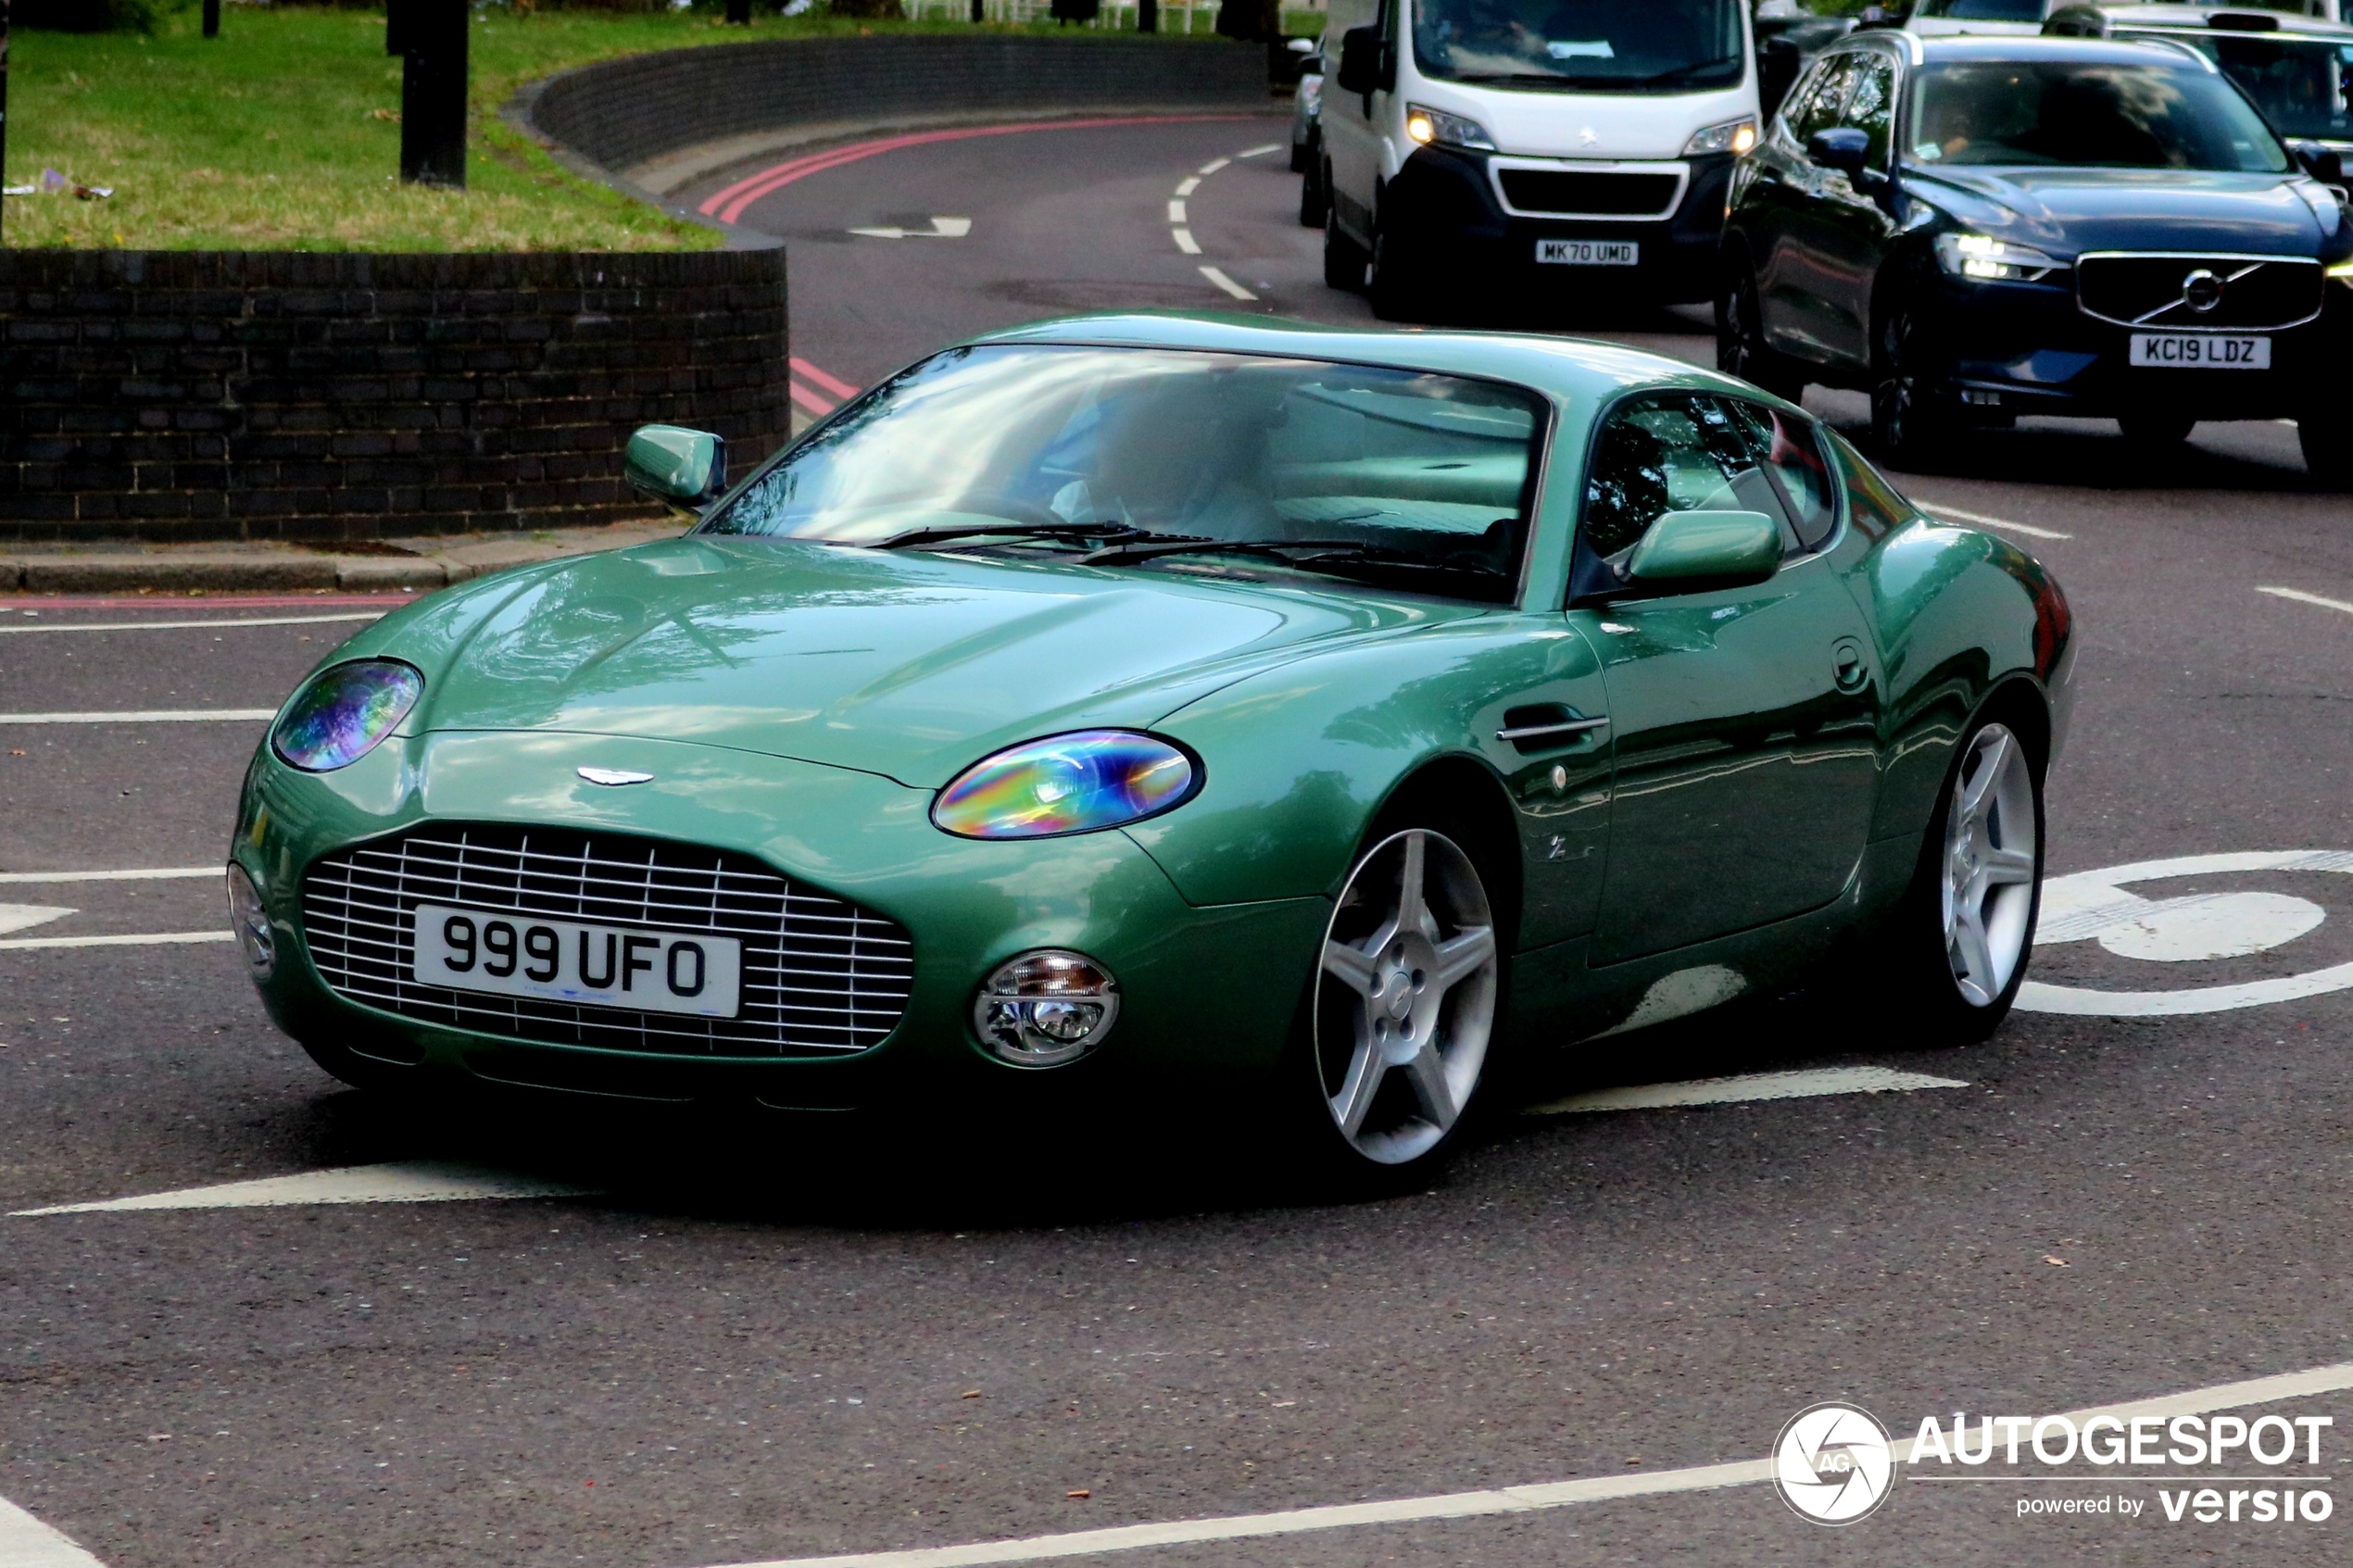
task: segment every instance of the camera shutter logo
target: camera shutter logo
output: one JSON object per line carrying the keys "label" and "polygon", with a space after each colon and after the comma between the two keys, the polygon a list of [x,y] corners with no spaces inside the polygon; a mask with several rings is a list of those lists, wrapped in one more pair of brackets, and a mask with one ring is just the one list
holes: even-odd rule
{"label": "camera shutter logo", "polygon": [[1875,1512],[1887,1499],[1894,1476],[1892,1447],[1886,1429],[1866,1411],[1840,1402],[1824,1402],[1799,1412],[1782,1428],[1774,1448],[1775,1486],[1791,1510],[1811,1522],[1834,1526],[1849,1524]]}

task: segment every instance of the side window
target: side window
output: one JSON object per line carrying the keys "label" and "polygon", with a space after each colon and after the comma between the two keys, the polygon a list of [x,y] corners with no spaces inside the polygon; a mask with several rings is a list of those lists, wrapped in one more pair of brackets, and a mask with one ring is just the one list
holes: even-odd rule
{"label": "side window", "polygon": [[1695,510],[1755,510],[1784,521],[1785,543],[1794,543],[1771,482],[1761,468],[1752,434],[1721,399],[1698,395],[1664,395],[1631,398],[1615,408],[1595,444],[1579,535],[1586,549],[1609,566],[1617,567],[1655,519],[1666,512]]}
{"label": "side window", "polygon": [[1894,93],[1894,63],[1882,58],[1858,56],[1840,124],[1865,132],[1870,142],[1866,162],[1869,168],[1884,172],[1888,166]]}
{"label": "side window", "polygon": [[1752,454],[1770,476],[1794,533],[1798,549],[1808,552],[1822,549],[1835,531],[1838,516],[1836,495],[1820,443],[1810,421],[1755,404],[1737,402],[1730,404],[1749,438]]}
{"label": "side window", "polygon": [[1910,521],[1915,510],[1848,442],[1833,432],[1825,432],[1846,495],[1851,523],[1874,543]]}
{"label": "side window", "polygon": [[1818,86],[1805,107],[1803,114],[1791,121],[1793,133],[1801,147],[1815,132],[1831,128],[1838,124],[1856,59],[1853,55],[1840,55],[1830,59],[1824,65]]}
{"label": "side window", "polygon": [[1777,113],[1777,119],[1783,130],[1792,133],[1808,112],[1808,107],[1829,68],[1828,63],[1818,58],[1806,65],[1790,89]]}

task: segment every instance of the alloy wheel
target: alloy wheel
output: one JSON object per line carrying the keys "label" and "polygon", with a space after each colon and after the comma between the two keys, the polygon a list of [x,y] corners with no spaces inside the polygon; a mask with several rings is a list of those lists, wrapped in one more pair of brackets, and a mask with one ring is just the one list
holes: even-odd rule
{"label": "alloy wheel", "polygon": [[1440,1144],[1459,1122],[1480,1080],[1497,1010],[1500,957],[1487,894],[1473,862],[1451,838],[1414,828],[1388,837],[1361,859],[1336,906],[1324,943],[1315,997],[1315,1058],[1321,1090],[1336,1127],[1356,1153],[1376,1163],[1397,1166],[1418,1158]]}
{"label": "alloy wheel", "polygon": [[1963,998],[1972,1007],[1990,1007],[2007,992],[2030,939],[2039,856],[2033,778],[2022,745],[2006,726],[1990,722],[1976,733],[1954,783],[1947,815],[1942,885],[1943,930],[1949,972]]}

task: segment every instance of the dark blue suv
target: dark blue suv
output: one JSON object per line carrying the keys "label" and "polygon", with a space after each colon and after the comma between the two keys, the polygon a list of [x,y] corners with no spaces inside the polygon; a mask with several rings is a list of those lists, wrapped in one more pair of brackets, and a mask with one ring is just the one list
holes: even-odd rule
{"label": "dark blue suv", "polygon": [[1786,396],[1812,382],[1869,391],[1877,437],[1894,462],[1930,463],[1971,424],[2008,424],[2020,412],[2117,418],[2137,442],[2178,444],[2199,420],[2297,420],[2309,465],[2327,483],[2353,482],[2344,430],[2353,319],[2353,220],[2345,210],[2337,156],[2314,144],[2286,144],[2212,60],[2181,44],[2050,37],[1920,37],[1869,31],[1819,56],[1794,86],[1768,133],[1733,171],[1717,307],[1719,365]]}

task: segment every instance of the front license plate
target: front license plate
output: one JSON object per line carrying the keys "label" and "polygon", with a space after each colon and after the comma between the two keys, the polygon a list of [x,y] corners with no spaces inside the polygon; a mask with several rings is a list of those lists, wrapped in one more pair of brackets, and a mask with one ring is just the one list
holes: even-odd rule
{"label": "front license plate", "polygon": [[1599,266],[1635,266],[1639,264],[1639,242],[1609,242],[1559,239],[1541,239],[1536,242],[1536,260],[1541,264]]}
{"label": "front license plate", "polygon": [[417,983],[450,988],[635,1010],[727,1018],[738,1014],[742,944],[736,938],[632,927],[581,923],[425,904],[415,908],[412,974]]}
{"label": "front license plate", "polygon": [[2144,332],[2131,335],[2130,364],[2136,367],[2269,370],[2271,363],[2271,342],[2268,337]]}

